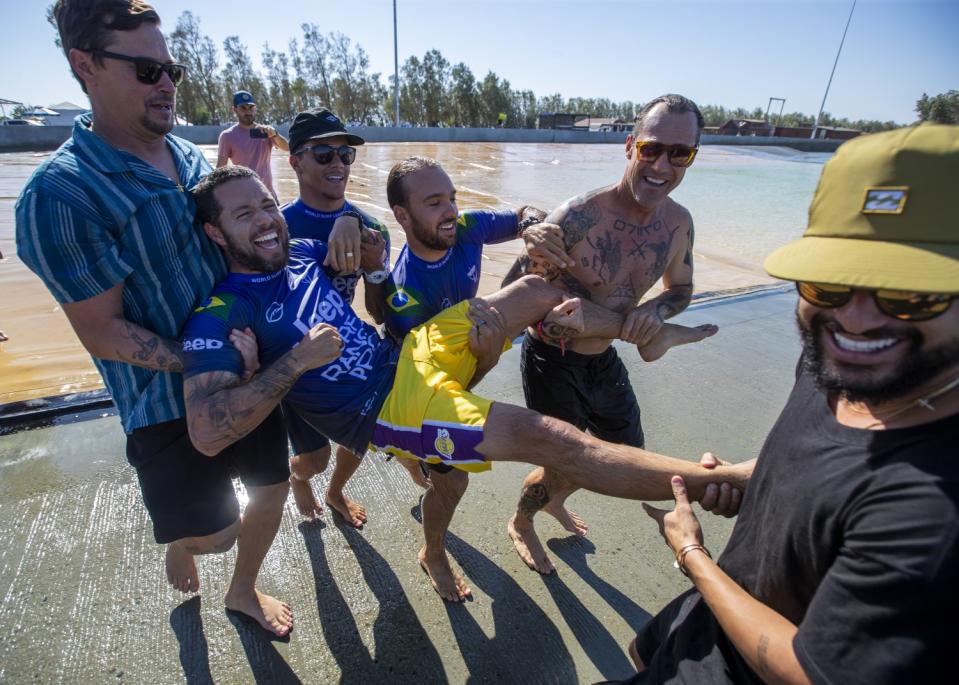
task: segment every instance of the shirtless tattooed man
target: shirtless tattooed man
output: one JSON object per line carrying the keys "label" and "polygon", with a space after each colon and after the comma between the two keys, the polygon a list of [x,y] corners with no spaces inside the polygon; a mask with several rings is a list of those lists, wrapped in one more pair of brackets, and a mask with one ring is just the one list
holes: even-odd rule
{"label": "shirtless tattooed man", "polygon": [[[637,345],[644,360],[653,362],[674,345],[700,341],[719,330],[711,324],[692,328],[663,323],[686,308],[693,292],[693,223],[689,211],[668,196],[682,180],[697,151],[703,123],[699,108],[686,97],[670,94],[654,99],[639,111],[633,133],[626,138],[625,152],[628,162],[622,179],[616,184],[575,197],[554,211],[546,220],[561,227],[564,252],[555,245],[532,251],[520,258],[507,277],[508,282],[526,273],[537,273],[577,297],[588,299],[626,316],[620,338]],[[644,448],[640,410],[625,368],[609,338],[576,339],[563,349],[540,330],[529,329],[524,339],[521,361],[527,407],[568,422],[604,440]],[[555,570],[532,526],[534,515],[541,509],[553,515],[569,532],[584,536],[588,528],[581,518],[563,506],[574,489],[549,469],[537,468],[525,480],[517,511],[508,524],[508,531],[521,558],[532,568],[546,575]],[[662,293],[639,304],[640,300],[662,278]],[[738,493],[715,493],[727,500]]]}

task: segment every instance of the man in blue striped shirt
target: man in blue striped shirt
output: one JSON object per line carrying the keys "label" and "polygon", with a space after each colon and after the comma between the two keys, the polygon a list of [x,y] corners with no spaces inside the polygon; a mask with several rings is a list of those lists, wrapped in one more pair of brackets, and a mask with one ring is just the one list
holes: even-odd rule
{"label": "man in blue striped shirt", "polygon": [[[93,5],[75,0],[58,0],[53,12],[71,69],[90,98],[93,113],[77,118],[72,138],[35,171],[16,204],[18,256],[41,278],[61,305],[83,345],[89,350],[118,408],[127,440],[127,459],[135,468],[157,542],[165,545],[168,581],[184,593],[200,587],[193,555],[227,551],[240,538],[234,575],[225,599],[227,608],[250,616],[280,636],[292,629],[292,613],[285,603],[256,591],[255,579],[277,530],[289,487],[285,433],[278,413],[236,447],[209,458],[192,448],[185,421],[180,345],[175,342],[185,321],[227,271],[218,250],[194,224],[195,205],[188,192],[211,168],[195,145],[170,135],[174,121],[176,89],[186,69],[172,62],[153,7],[140,0],[103,0]],[[241,519],[230,471],[238,472],[251,497]]]}

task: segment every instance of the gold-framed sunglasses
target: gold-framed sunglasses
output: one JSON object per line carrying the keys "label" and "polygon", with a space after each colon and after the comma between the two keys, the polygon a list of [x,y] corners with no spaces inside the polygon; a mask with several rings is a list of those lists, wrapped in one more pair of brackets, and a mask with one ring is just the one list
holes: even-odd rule
{"label": "gold-framed sunglasses", "polygon": [[[919,293],[887,289],[866,290],[870,292],[878,309],[888,316],[907,322],[926,321],[941,315],[949,309],[955,295]],[[856,289],[848,286],[806,282],[796,282],[796,288],[801,298],[810,304],[820,308],[838,308],[844,306],[851,300]]]}
{"label": "gold-framed sunglasses", "polygon": [[698,152],[698,147],[693,147],[682,145],[668,145],[654,141],[643,141],[637,140],[635,144],[638,159],[645,163],[654,163],[664,152],[670,165],[682,168],[690,166],[693,162]]}

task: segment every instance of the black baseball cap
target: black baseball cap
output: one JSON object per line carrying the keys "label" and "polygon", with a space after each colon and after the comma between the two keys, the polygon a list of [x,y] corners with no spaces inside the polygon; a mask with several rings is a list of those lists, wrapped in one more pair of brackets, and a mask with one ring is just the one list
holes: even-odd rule
{"label": "black baseball cap", "polygon": [[297,114],[294,119],[289,131],[289,143],[291,151],[297,151],[300,146],[309,141],[340,136],[345,136],[349,145],[365,145],[365,140],[359,136],[348,132],[339,118],[328,109],[323,108],[304,111]]}

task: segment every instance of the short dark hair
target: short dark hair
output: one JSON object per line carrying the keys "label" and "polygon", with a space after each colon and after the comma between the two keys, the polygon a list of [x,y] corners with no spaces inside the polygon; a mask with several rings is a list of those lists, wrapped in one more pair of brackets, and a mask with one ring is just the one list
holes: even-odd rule
{"label": "short dark hair", "polygon": [[696,116],[697,126],[696,142],[698,146],[704,125],[704,118],[696,103],[684,96],[676,94],[665,94],[653,99],[644,105],[636,115],[633,135],[636,136],[652,109],[659,104],[665,104],[667,112],[678,114],[691,112]]}
{"label": "short dark hair", "polygon": [[387,181],[387,195],[388,203],[391,208],[396,205],[406,206],[407,196],[403,179],[408,175],[427,168],[442,168],[439,162],[431,158],[419,156],[413,156],[396,163],[390,170]]}
{"label": "short dark hair", "polygon": [[216,169],[204,178],[195,186],[191,189],[191,193],[197,205],[196,216],[202,222],[217,225],[223,208],[214,195],[216,188],[229,181],[246,178],[253,178],[259,181],[259,176],[252,169],[238,165],[228,165]]}
{"label": "short dark hair", "polygon": [[[130,31],[138,29],[144,22],[160,25],[160,17],[151,5],[143,0],[57,0],[50,15],[51,23],[55,23],[59,34],[60,47],[68,58],[71,49],[86,51],[97,51],[106,49],[110,43],[110,33],[114,31]],[[83,80],[71,67],[71,70],[86,94],[87,89]],[[94,57],[98,64],[100,58]]]}

